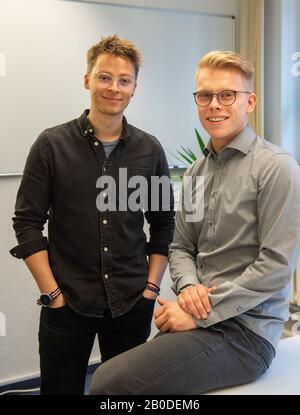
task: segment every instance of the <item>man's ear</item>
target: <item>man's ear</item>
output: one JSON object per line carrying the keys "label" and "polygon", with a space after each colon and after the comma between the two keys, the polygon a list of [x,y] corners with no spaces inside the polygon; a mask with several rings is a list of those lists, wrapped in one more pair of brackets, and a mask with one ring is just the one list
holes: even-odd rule
{"label": "man's ear", "polygon": [[132,98],[134,96],[137,85],[137,82],[135,82],[134,91],[133,89]]}
{"label": "man's ear", "polygon": [[84,76],[84,85],[85,89],[90,89],[89,84],[89,74],[86,73]]}
{"label": "man's ear", "polygon": [[249,97],[248,99],[248,103],[247,112],[249,114],[253,112],[255,108],[257,100],[256,94],[252,93]]}

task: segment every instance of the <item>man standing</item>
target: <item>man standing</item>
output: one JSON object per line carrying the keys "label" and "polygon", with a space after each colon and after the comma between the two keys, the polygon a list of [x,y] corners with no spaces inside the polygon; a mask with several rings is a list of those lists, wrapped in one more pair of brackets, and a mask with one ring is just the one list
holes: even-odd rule
{"label": "man standing", "polygon": [[[185,174],[195,180],[200,176],[204,177],[203,195],[204,216],[196,221],[189,220],[190,215],[184,209],[177,212],[174,240],[170,250],[170,268],[177,298],[176,302],[157,299],[161,306],[155,313],[156,324],[160,331],[159,335],[150,342],[118,356],[97,369],[93,379],[91,394],[199,394],[211,390],[245,383],[254,380],[267,370],[273,359],[289,309],[290,282],[300,250],[300,169],[294,159],[283,150],[257,136],[248,124],[248,114],[254,110],[256,99],[253,89],[253,67],[246,59],[237,53],[216,51],[208,54],[200,60],[196,80],[197,89],[194,95],[200,121],[210,136],[210,140],[204,151],[204,155],[191,166]],[[183,185],[183,198],[189,197]]]}
{"label": "man standing", "polygon": [[[130,209],[127,203],[133,192],[124,177],[129,180],[138,176],[150,187],[145,190],[151,193],[151,177],[169,176],[165,153],[156,138],[128,124],[123,114],[135,92],[137,76],[141,62],[140,52],[132,43],[116,36],[111,36],[103,39],[89,50],[87,56],[88,66],[84,81],[84,87],[90,91],[91,105],[79,118],[44,131],[33,145],[27,160],[16,203],[14,226],[19,245],[10,251],[15,257],[24,259],[42,294],[36,303],[42,306],[39,331],[41,378],[41,394],[83,394],[86,370],[96,333],[103,362],[146,341],[150,333],[153,310],[160,283],[167,265],[168,246],[172,240],[174,224],[173,199],[171,190],[168,208],[160,202],[155,210],[151,210],[150,202],[146,205],[145,216],[150,225],[150,239],[148,244],[143,230],[144,216],[142,209]],[[48,220],[48,239],[41,233]],[[113,183],[112,190],[104,186]],[[111,204],[110,196],[116,198]]]}

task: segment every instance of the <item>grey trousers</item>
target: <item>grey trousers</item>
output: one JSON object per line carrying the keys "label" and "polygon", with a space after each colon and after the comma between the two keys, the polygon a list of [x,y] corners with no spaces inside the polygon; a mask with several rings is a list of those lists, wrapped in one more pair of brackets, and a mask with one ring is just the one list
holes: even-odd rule
{"label": "grey trousers", "polygon": [[234,319],[230,319],[205,329],[200,328],[193,330],[182,332],[158,334],[154,339],[117,356],[101,365],[95,372],[92,381],[90,394],[96,395],[196,395],[212,390],[242,384],[255,380],[266,371],[275,355],[274,349],[270,343],[243,326]]}

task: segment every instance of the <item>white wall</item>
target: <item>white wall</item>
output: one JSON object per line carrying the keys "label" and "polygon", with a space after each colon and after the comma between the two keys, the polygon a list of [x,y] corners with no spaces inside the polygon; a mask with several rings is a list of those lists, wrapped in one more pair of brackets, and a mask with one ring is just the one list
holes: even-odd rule
{"label": "white wall", "polygon": [[[35,303],[38,292],[33,280],[22,261],[16,260],[7,253],[16,243],[13,232],[11,219],[13,212],[16,193],[20,182],[20,177],[0,177],[0,238],[0,312],[6,316],[6,336],[1,336],[3,332],[0,327],[0,385],[11,383],[38,375],[39,368],[38,361],[38,348],[37,337],[39,310]],[[147,6],[152,5],[156,7],[181,8],[205,12],[239,16],[239,5],[238,0],[201,0],[169,1],[165,0],[149,1],[132,1],[118,3]],[[171,294],[169,287],[170,283],[167,273],[162,288],[162,296],[170,298]],[[99,359],[98,348],[94,348],[92,355],[92,360]],[[16,26],[14,36],[22,36],[22,32],[18,35]],[[1,137],[1,141],[10,137]]]}
{"label": "white wall", "polygon": [[13,208],[15,201],[15,196],[20,182],[20,178],[0,178],[0,233],[1,237],[0,252],[0,266],[1,270],[0,279],[0,312],[4,313],[6,320],[6,337],[0,336],[0,385],[14,379],[30,377],[38,371],[38,348],[37,339],[38,317],[39,311],[34,303],[38,295],[38,290],[32,280],[30,275],[22,261],[17,261],[12,258],[8,252],[16,243],[13,231],[11,218],[13,213]]}

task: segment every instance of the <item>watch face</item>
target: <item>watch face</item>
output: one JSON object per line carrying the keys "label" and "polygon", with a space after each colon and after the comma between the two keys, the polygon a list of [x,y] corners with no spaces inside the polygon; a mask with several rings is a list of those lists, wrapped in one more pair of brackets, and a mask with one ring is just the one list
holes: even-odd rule
{"label": "watch face", "polygon": [[40,299],[41,305],[45,306],[49,306],[50,305],[52,301],[51,297],[47,294],[42,294],[40,297]]}

